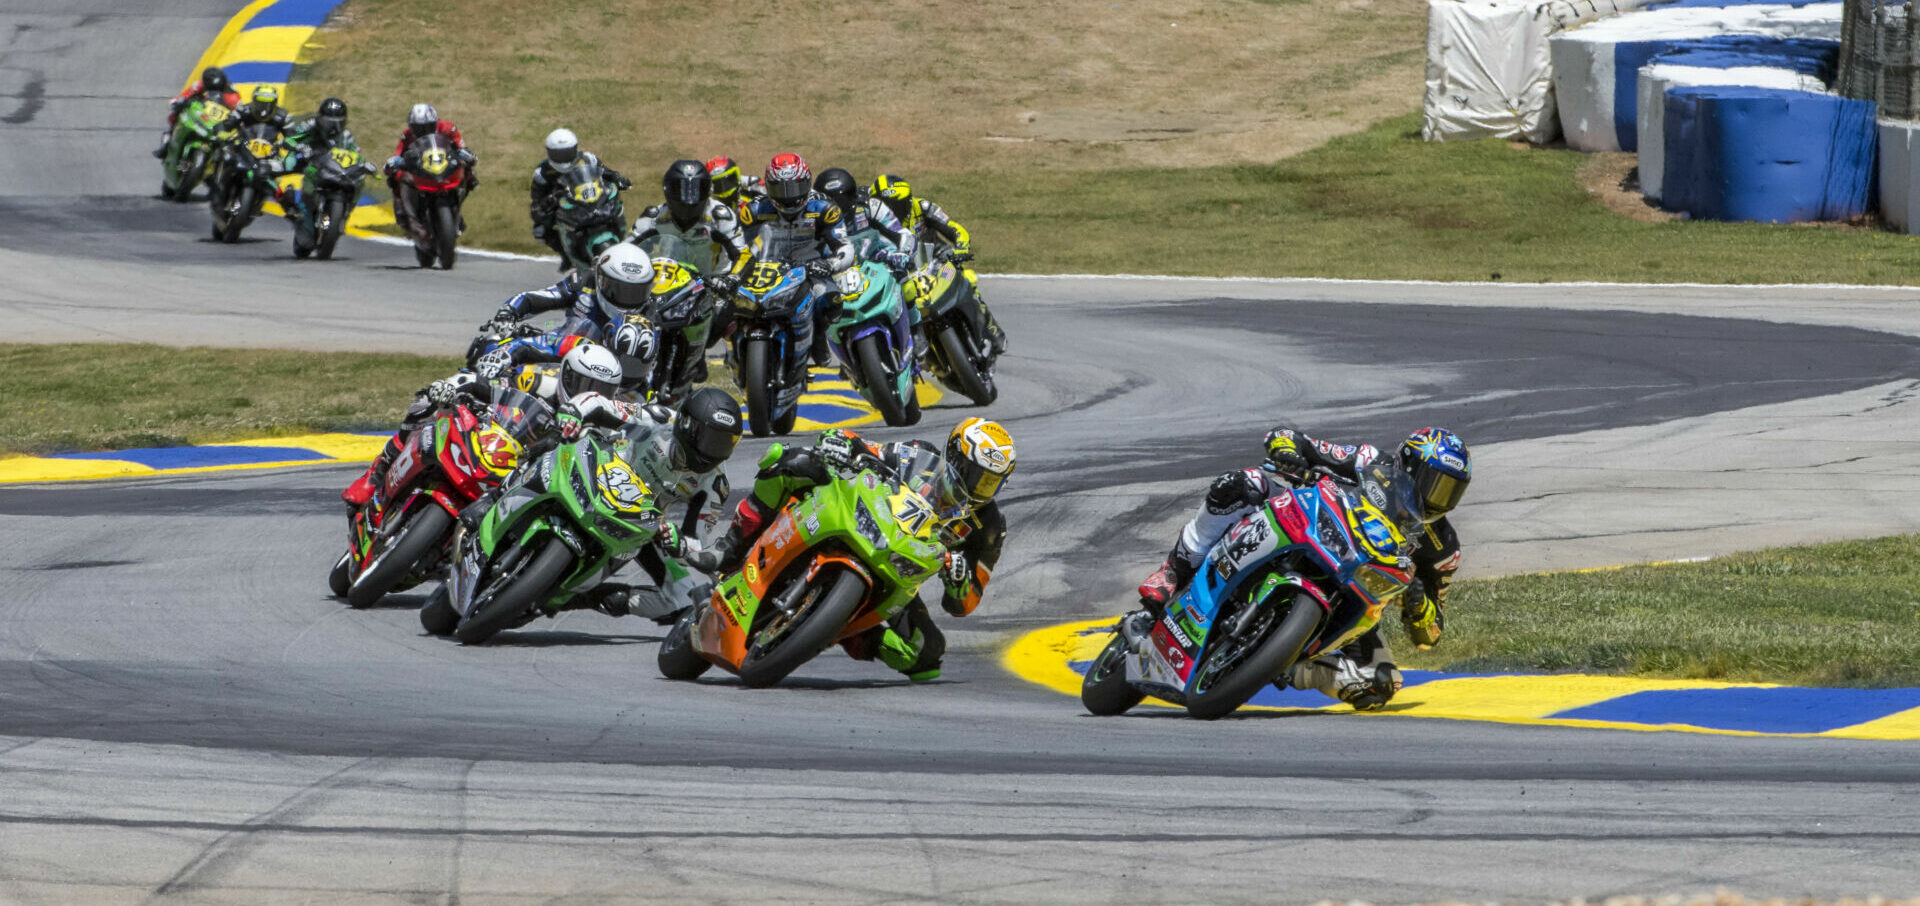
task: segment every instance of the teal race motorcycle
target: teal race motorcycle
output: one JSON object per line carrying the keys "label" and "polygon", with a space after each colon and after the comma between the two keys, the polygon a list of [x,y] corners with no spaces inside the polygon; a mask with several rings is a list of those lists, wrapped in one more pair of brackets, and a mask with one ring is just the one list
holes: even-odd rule
{"label": "teal race motorcycle", "polygon": [[583,594],[626,564],[650,542],[679,537],[664,517],[653,492],[624,459],[636,441],[626,433],[589,427],[579,439],[522,464],[508,476],[494,505],[471,529],[464,518],[454,538],[454,566],[446,583],[429,598],[420,615],[423,628],[433,635],[451,635],[466,644],[482,644],[504,630],[584,605]]}
{"label": "teal race motorcycle", "polygon": [[887,426],[912,426],[920,420],[921,412],[915,389],[918,372],[911,315],[900,286],[886,267],[873,261],[864,261],[837,276],[841,292],[839,305],[827,328],[829,345],[853,386],[881,415]]}

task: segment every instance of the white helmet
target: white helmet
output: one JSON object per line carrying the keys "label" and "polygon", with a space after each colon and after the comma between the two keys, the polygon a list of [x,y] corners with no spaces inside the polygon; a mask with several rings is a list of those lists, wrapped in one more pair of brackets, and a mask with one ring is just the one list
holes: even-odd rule
{"label": "white helmet", "polygon": [[417,130],[419,127],[436,125],[439,121],[439,117],[434,107],[426,103],[417,103],[411,107],[408,117],[408,126]]}
{"label": "white helmet", "polygon": [[584,341],[576,344],[563,356],[560,381],[563,397],[572,398],[591,391],[611,397],[619,391],[623,376],[621,364],[615,354],[605,347],[595,343]]}
{"label": "white helmet", "polygon": [[579,157],[578,139],[571,130],[564,128],[557,128],[546,137],[545,144],[547,159],[554,168],[562,172],[570,170]]}
{"label": "white helmet", "polygon": [[648,304],[651,284],[655,274],[652,262],[646,252],[629,242],[623,242],[607,247],[595,261],[596,288],[603,302],[615,309],[623,311],[640,311]]}

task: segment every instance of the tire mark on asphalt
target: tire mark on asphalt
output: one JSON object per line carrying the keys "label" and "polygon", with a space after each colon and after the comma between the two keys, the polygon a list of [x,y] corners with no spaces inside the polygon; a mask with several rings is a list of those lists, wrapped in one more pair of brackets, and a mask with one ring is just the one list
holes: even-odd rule
{"label": "tire mark on asphalt", "polygon": [[[221,833],[171,876],[156,887],[145,902],[152,903],[201,888],[237,867],[263,843],[261,834],[280,833],[303,825],[290,822],[313,815],[330,801],[336,791],[347,784],[352,774],[382,759],[365,758],[341,768],[309,784],[269,809],[242,823],[223,825],[206,821],[207,829],[221,829]],[[193,823],[173,826],[177,829],[193,829]],[[156,822],[151,827],[166,828],[168,823]],[[0,823],[14,823],[1,818]]]}

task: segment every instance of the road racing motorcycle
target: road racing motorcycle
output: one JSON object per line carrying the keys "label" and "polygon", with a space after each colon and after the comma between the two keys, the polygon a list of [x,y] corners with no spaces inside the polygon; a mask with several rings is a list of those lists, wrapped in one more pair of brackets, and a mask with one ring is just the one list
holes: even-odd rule
{"label": "road racing motorcycle", "polygon": [[732,301],[733,325],[726,360],[745,396],[750,429],[755,437],[790,433],[797,419],[799,398],[806,388],[809,349],[794,347],[794,325],[812,317],[816,302],[810,290],[809,274],[803,267],[771,261],[756,261],[735,289]]}
{"label": "road racing motorcycle", "polygon": [[217,150],[214,172],[208,183],[212,238],[227,243],[237,242],[248,225],[260,215],[264,203],[278,196],[277,183],[283,172],[285,153],[280,129],[268,123],[255,123],[243,127]]}
{"label": "road racing motorcycle", "polygon": [[1293,664],[1341,649],[1375,626],[1384,608],[1404,595],[1413,579],[1409,557],[1414,547],[1383,511],[1389,489],[1373,481],[1357,487],[1321,472],[1317,482],[1278,495],[1237,524],[1213,547],[1188,587],[1168,607],[1136,650],[1119,632],[1085,670],[1081,698],[1089,713],[1105,716],[1123,713],[1150,695],[1183,706],[1195,718],[1214,719],[1233,712],[1268,683],[1284,683]]}
{"label": "road racing motorcycle", "polygon": [[393,201],[397,208],[404,207],[410,237],[414,243],[417,263],[423,268],[430,268],[438,261],[442,269],[452,270],[457,253],[456,242],[463,228],[461,210],[464,199],[463,187],[467,169],[448,136],[435,132],[415,140],[406,151],[398,178],[400,196]]}
{"label": "road racing motorcycle", "polygon": [[994,375],[996,360],[989,341],[984,312],[974,288],[948,258],[950,251],[942,248],[903,281],[902,288],[906,300],[917,307],[925,368],[942,384],[984,407],[998,398]]}
{"label": "road racing motorcycle", "polygon": [[210,174],[214,149],[219,145],[218,135],[234,112],[226,106],[202,95],[191,99],[176,118],[175,128],[163,161],[162,197],[181,202],[187,201],[193,189]]}
{"label": "road racing motorcycle", "polygon": [[565,253],[564,269],[589,270],[602,250],[622,240],[626,225],[619,189],[605,177],[604,169],[596,163],[582,161],[566,173],[556,214],[556,226],[561,232],[561,246]]}
{"label": "road racing motorcycle", "polygon": [[583,594],[626,564],[661,532],[665,517],[652,490],[630,469],[625,458],[637,441],[630,432],[650,429],[638,425],[625,432],[588,427],[580,437],[520,466],[506,480],[496,502],[471,530],[462,525],[456,532],[454,566],[444,587],[433,594],[421,611],[422,627],[434,635],[452,635],[466,644],[480,644],[505,630],[585,604]]}
{"label": "road racing motorcycle", "polygon": [[[788,502],[748,550],[738,571],[720,578],[707,605],[690,608],[658,648],[658,667],[665,678],[693,680],[715,665],[735,674],[749,687],[772,686],[836,642],[848,642],[891,619],[911,602],[919,585],[940,568],[946,550],[936,536],[937,516],[929,500],[939,455],[925,449],[906,468],[907,481],[895,483],[878,460],[864,456],[829,481]],[[764,469],[777,460],[782,450],[776,444],[759,463]]]}
{"label": "road racing motorcycle", "polygon": [[555,415],[546,403],[513,387],[494,387],[489,400],[465,399],[439,409],[431,423],[413,433],[389,466],[371,501],[348,514],[349,547],[329,576],[331,590],[355,608],[369,607],[390,592],[416,586],[436,575],[450,551],[452,531],[460,511],[510,474],[528,449],[552,433]]}
{"label": "road racing motorcycle", "polygon": [[658,350],[652,368],[649,389],[658,401],[669,404],[683,399],[694,383],[705,377],[705,355],[715,314],[715,304],[706,284],[697,271],[681,262],[657,257],[654,261],[655,273],[649,305],[649,316],[658,331]]}
{"label": "road racing motorcycle", "polygon": [[913,333],[907,307],[898,284],[884,265],[864,260],[838,277],[842,291],[839,307],[827,328],[829,345],[854,387],[881,415],[887,426],[916,425],[921,414],[915,388],[918,372]]}
{"label": "road racing motorcycle", "polygon": [[315,254],[322,260],[329,260],[360,198],[362,182],[375,171],[358,149],[335,146],[309,160],[303,170],[302,209],[288,213],[294,225],[294,251],[297,258],[304,259]]}

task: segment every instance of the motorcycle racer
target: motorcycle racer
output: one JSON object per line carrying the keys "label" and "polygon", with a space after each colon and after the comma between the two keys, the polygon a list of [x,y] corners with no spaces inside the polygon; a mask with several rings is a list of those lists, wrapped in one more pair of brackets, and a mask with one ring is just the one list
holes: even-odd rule
{"label": "motorcycle racer", "polygon": [[716,156],[706,161],[704,165],[712,181],[712,194],[715,199],[727,205],[738,213],[743,213],[747,204],[765,195],[764,185],[758,176],[742,175],[738,166],[730,157]]}
{"label": "motorcycle racer", "polygon": [[173,137],[179,113],[197,96],[204,94],[209,100],[231,109],[241,106],[240,96],[233,88],[225,71],[217,66],[211,66],[202,71],[201,77],[190,85],[169,103],[168,125],[161,144],[153,153],[154,157],[164,159]]}
{"label": "motorcycle racer", "polygon": [[[431,383],[417,392],[398,429],[364,473],[342,492],[342,500],[354,508],[366,505],[383,480],[387,470],[414,432],[431,424],[436,411],[464,395],[485,399],[493,382],[503,382],[510,376],[502,373],[490,379],[472,371],[463,370]],[[621,367],[617,358],[607,348],[574,337],[564,356],[558,382],[526,381],[520,388],[564,413],[568,401],[575,395],[616,392],[621,382]]]}
{"label": "motorcycle racer", "polygon": [[603,179],[623,191],[631,187],[631,180],[604,164],[593,153],[580,148],[575,134],[567,128],[556,128],[545,139],[546,156],[534,170],[530,186],[529,214],[532,221],[532,237],[542,241],[565,261],[566,253],[555,225],[558,214],[560,194],[565,190],[561,184],[563,177],[578,164],[602,167]]}
{"label": "motorcycle racer", "polygon": [[260,85],[255,87],[248,102],[234,108],[234,115],[223,124],[223,131],[232,131],[256,124],[268,124],[284,132],[288,127],[291,114],[283,107],[279,106],[279,90],[271,85]]}
{"label": "motorcycle racer", "polygon": [[[745,205],[743,218],[755,257],[806,266],[810,279],[810,295],[824,303],[814,306],[814,323],[795,323],[794,349],[810,349],[814,364],[825,364],[828,352],[823,325],[830,323],[840,295],[832,276],[858,263],[838,205],[812,190],[812,173],[805,160],[796,154],[784,153],[773,157],[766,171],[766,196]],[[805,365],[796,357],[796,367]]]}
{"label": "motorcycle racer", "polygon": [[[409,111],[408,122],[384,168],[389,188],[396,200],[401,197],[399,174],[404,164],[407,148],[418,139],[437,132],[448,137],[459,159],[466,169],[461,189],[461,203],[479,185],[475,171],[477,159],[467,147],[457,126],[449,120],[441,120],[433,105],[425,103],[416,103]],[[395,215],[403,232],[410,231],[409,215],[404,211],[405,205],[395,205]]]}
{"label": "motorcycle racer", "polygon": [[951,260],[972,287],[987,325],[988,339],[995,357],[1002,354],[1006,345],[1005,333],[998,324],[979,289],[977,275],[971,267],[966,266],[973,258],[968,231],[931,200],[916,196],[910,184],[900,177],[888,174],[877,177],[870,189],[870,195],[879,200],[894,213],[906,230],[923,242],[941,242],[951,249]]}
{"label": "motorcycle racer", "polygon": [[601,253],[591,273],[576,271],[549,287],[517,294],[501,306],[492,319],[493,325],[511,325],[537,313],[565,309],[569,312],[561,332],[580,335],[595,340],[608,339],[627,315],[643,313],[650,297],[650,286],[656,274],[651,260],[640,248],[625,242],[609,247]]}
{"label": "motorcycle racer", "polygon": [[[298,172],[311,160],[338,148],[360,151],[353,134],[346,128],[348,109],[344,101],[331,96],[322,102],[313,116],[294,121],[285,130],[283,139],[293,157],[287,171]],[[280,199],[289,219],[302,219],[308,216],[304,203],[304,185],[288,189]]]}
{"label": "motorcycle racer", "polygon": [[[662,179],[664,203],[647,207],[636,219],[626,241],[638,245],[654,237],[674,239],[696,252],[713,250],[706,260],[683,262],[699,269],[703,277],[734,276],[743,271],[751,259],[738,216],[733,208],[713,196],[711,176],[701,162],[680,159],[669,166]],[[724,297],[727,288],[723,285],[719,290]]]}
{"label": "motorcycle racer", "polygon": [[[936,509],[935,535],[948,550],[941,573],[943,610],[955,617],[964,617],[977,608],[1005,542],[1005,521],[994,497],[1014,471],[1015,453],[1011,437],[998,422],[969,417],[956,425],[949,436],[930,485],[917,488]],[[914,483],[920,479],[907,470],[921,452],[940,452],[920,439],[875,446],[843,428],[823,431],[812,447],[788,449],[777,443],[769,447],[749,497],[738,505],[728,532],[718,547],[721,571],[733,570],[786,502],[812,487],[850,476],[860,467],[871,467],[896,483]],[[843,645],[851,656],[863,660],[877,659],[916,682],[938,678],[946,641],[918,594],[890,621]]]}
{"label": "motorcycle racer", "polygon": [[870,231],[885,242],[870,243],[866,248],[865,258],[889,267],[897,278],[910,269],[913,254],[918,244],[917,238],[902,225],[891,209],[879,200],[870,197],[849,172],[841,168],[828,168],[817,177],[814,186],[816,191],[833,202],[840,208],[850,240],[858,242],[859,237]]}
{"label": "motorcycle racer", "polygon": [[[1444,601],[1462,555],[1458,538],[1446,515],[1457,505],[1471,479],[1469,448],[1451,430],[1425,427],[1408,436],[1390,461],[1371,445],[1337,445],[1282,426],[1266,434],[1266,459],[1259,467],[1223,473],[1214,480],[1197,514],[1185,525],[1165,562],[1138,588],[1143,609],[1122,619],[1121,632],[1136,644],[1164,614],[1166,605],[1190,582],[1209,551],[1230,528],[1274,496],[1311,481],[1316,467],[1359,485],[1374,503],[1388,501],[1382,508],[1417,545],[1411,557],[1417,584],[1404,598],[1400,618],[1410,637],[1422,651],[1437,643],[1444,626]],[[1381,709],[1401,687],[1401,674],[1390,659],[1391,653],[1377,626],[1344,649],[1295,665],[1288,680],[1294,688],[1315,689],[1364,711]]]}

